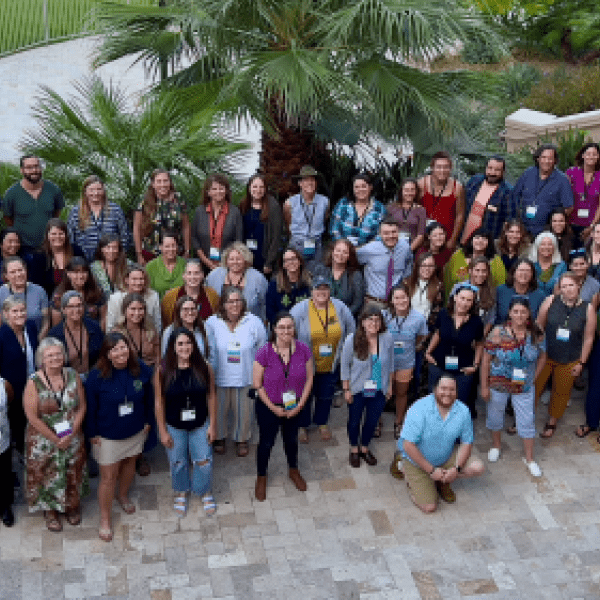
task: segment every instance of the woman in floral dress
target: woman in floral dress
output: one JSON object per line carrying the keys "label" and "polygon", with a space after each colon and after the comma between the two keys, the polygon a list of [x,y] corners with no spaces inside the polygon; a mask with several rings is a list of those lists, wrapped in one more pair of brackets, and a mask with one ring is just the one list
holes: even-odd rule
{"label": "woman in floral dress", "polygon": [[58,532],[62,530],[60,513],[64,513],[68,522],[74,526],[81,522],[80,498],[87,492],[86,456],[82,431],[82,424],[86,409],[85,398],[81,381],[74,369],[65,366],[65,349],[62,343],[54,338],[46,338],[40,344],[36,353],[36,361],[38,368],[26,385],[23,400],[28,423],[26,433],[26,460],[27,472],[26,495],[30,512],[43,510],[47,528],[51,531]]}

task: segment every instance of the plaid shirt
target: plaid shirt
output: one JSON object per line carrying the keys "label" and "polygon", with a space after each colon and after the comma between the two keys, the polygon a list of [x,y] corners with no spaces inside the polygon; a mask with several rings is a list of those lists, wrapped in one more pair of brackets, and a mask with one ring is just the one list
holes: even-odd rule
{"label": "plaid shirt", "polygon": [[[488,202],[483,218],[481,227],[487,232],[491,233],[494,239],[499,238],[504,222],[513,218],[518,217],[518,209],[516,200],[513,198],[512,187],[504,180],[502,180]],[[467,222],[469,214],[480,187],[485,178],[484,174],[478,174],[469,179],[465,187],[466,207],[466,212],[465,223]],[[496,209],[489,210],[490,205]]]}
{"label": "plaid shirt", "polygon": [[343,239],[349,239],[355,246],[361,246],[374,239],[378,234],[379,226],[386,213],[386,209],[382,203],[372,198],[368,208],[361,221],[360,221],[353,203],[346,198],[342,198],[335,207],[331,216],[330,229],[330,234],[334,240]]}

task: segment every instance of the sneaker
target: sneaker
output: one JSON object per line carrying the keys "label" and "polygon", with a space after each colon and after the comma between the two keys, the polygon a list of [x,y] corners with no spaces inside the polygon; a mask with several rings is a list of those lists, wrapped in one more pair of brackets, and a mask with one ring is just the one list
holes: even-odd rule
{"label": "sneaker", "polygon": [[531,462],[527,462],[525,458],[523,458],[523,462],[527,467],[531,475],[532,476],[537,478],[542,476],[542,471],[536,462],[532,460]]}
{"label": "sneaker", "polygon": [[496,448],[497,447],[493,447],[489,450],[488,455],[488,461],[491,462],[497,462],[499,458],[501,453],[500,449]]}
{"label": "sneaker", "polygon": [[451,489],[450,484],[446,483],[436,482],[436,487],[439,495],[442,500],[447,503],[456,503],[456,496],[453,490]]}
{"label": "sneaker", "polygon": [[540,402],[545,405],[548,405],[550,401],[551,395],[551,391],[549,390],[545,390],[542,394],[540,398]]}

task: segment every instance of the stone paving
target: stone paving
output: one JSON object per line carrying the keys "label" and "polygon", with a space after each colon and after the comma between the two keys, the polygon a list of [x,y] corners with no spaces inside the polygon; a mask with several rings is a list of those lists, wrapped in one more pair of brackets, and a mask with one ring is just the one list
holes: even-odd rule
{"label": "stone paving", "polygon": [[[409,501],[405,485],[387,473],[394,449],[391,414],[385,414],[385,433],[371,445],[380,464],[353,470],[349,465],[344,408],[333,408],[334,440],[323,444],[312,431],[309,445],[300,447],[300,469],[308,481],[308,492],[298,492],[289,480],[279,439],[271,461],[266,502],[254,501],[255,466],[253,457],[236,458],[230,446],[226,457],[216,456],[214,490],[219,509],[215,517],[206,517],[197,499],[193,500],[186,518],[174,516],[166,458],[160,447],[151,454],[152,475],[136,482],[131,494],[138,512],[128,517],[114,504],[114,542],[106,544],[97,538],[98,514],[95,494],[85,500],[82,524],[57,534],[46,531],[40,514],[29,515],[24,504],[16,507],[17,524],[12,529],[0,528],[0,599],[17,600],[88,598],[144,600],[233,599],[407,599],[568,600],[600,598],[600,477],[600,447],[592,434],[581,441],[572,434],[583,415],[582,396],[575,398],[552,441],[536,440],[536,456],[545,476],[537,481],[530,477],[521,461],[521,443],[517,437],[503,436],[503,456],[479,479],[456,483],[457,504],[443,505],[434,515],[423,516]],[[485,458],[489,445],[482,409],[476,424],[475,453]],[[542,427],[546,410],[542,406],[536,424]]]}

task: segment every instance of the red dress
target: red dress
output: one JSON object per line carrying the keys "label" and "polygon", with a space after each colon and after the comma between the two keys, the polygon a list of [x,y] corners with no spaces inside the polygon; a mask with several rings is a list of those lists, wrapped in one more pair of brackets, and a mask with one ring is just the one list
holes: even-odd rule
{"label": "red dress", "polygon": [[456,217],[456,203],[457,199],[455,194],[456,190],[456,180],[453,181],[453,186],[450,195],[437,197],[428,189],[432,179],[429,177],[422,200],[422,203],[426,211],[427,218],[436,221],[441,224],[447,234],[447,240],[451,237],[454,229],[454,225]]}

